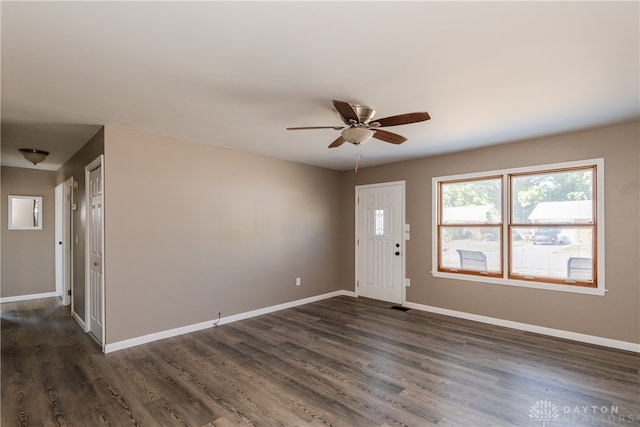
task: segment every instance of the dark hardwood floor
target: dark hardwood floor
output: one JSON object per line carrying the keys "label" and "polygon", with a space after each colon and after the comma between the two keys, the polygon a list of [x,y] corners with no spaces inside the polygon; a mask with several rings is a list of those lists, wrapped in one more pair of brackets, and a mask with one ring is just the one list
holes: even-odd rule
{"label": "dark hardwood floor", "polygon": [[340,297],[103,355],[55,298],[2,304],[1,426],[220,426],[243,425],[268,426],[573,426],[640,425],[640,355],[411,310],[406,312],[390,309],[391,304],[359,298]]}

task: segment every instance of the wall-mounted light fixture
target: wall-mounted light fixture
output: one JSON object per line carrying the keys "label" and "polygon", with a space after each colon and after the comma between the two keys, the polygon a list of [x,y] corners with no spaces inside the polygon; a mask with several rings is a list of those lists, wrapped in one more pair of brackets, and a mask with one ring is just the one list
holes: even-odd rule
{"label": "wall-mounted light fixture", "polygon": [[22,148],[18,150],[24,157],[28,161],[34,164],[34,166],[43,161],[49,154],[49,152],[44,151],[36,149],[28,149]]}

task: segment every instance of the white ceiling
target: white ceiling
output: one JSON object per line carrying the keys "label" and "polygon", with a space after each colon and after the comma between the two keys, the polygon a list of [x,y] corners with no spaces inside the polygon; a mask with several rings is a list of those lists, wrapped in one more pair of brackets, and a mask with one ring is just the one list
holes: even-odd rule
{"label": "white ceiling", "polygon": [[416,111],[429,111],[432,120],[388,129],[409,138],[400,147],[375,140],[361,146],[365,166],[626,122],[640,120],[640,2],[60,2],[1,2],[2,166],[30,167],[16,151],[20,147],[45,149],[52,153],[38,168],[55,170],[84,144],[100,125],[113,125],[340,170],[353,168],[356,149],[350,143],[334,149],[326,148],[340,133],[334,130],[286,131],[289,126],[338,125],[342,123],[330,100],[335,99],[374,106],[381,117]]}

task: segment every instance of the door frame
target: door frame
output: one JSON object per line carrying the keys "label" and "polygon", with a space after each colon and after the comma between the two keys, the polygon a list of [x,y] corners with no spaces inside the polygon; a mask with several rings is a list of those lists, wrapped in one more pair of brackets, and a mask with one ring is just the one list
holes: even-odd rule
{"label": "door frame", "polygon": [[101,251],[102,249],[103,258],[101,266],[102,280],[103,279],[101,301],[103,318],[102,325],[101,337],[95,337],[100,340],[99,344],[103,353],[105,348],[106,327],[105,296],[106,291],[105,262],[105,244],[104,240],[105,224],[104,215],[105,211],[104,172],[104,155],[100,155],[85,167],[85,216],[86,220],[85,233],[85,329],[85,333],[90,332],[91,306],[91,294],[90,277],[91,271],[90,248],[90,214],[89,210],[91,206],[90,186],[89,184],[91,172],[99,167],[101,168],[102,212],[102,217],[101,232],[103,237]]}
{"label": "door frame", "polygon": [[400,286],[401,290],[401,303],[403,306],[406,302],[406,240],[408,240],[408,228],[406,222],[406,180],[395,181],[361,185],[356,185],[354,202],[355,206],[355,234],[354,238],[355,258],[355,273],[354,286],[356,298],[359,296],[358,278],[359,264],[358,248],[359,228],[360,226],[358,216],[360,190],[379,187],[401,186],[402,192],[402,199],[400,204],[401,212],[400,216],[401,226],[400,226],[402,238],[401,239],[401,282]]}
{"label": "door frame", "polygon": [[[71,304],[71,312],[73,312],[73,299],[70,294],[73,287],[73,246],[72,242],[73,228],[72,210],[73,196],[73,177],[71,177],[64,182],[56,185],[55,204],[55,244],[56,294],[61,297],[63,306],[67,306]],[[62,246],[59,252],[58,246]]]}

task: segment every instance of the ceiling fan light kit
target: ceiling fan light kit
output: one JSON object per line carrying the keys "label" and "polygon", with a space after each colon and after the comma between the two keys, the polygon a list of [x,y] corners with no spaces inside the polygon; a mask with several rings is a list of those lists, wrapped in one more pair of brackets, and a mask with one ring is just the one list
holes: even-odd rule
{"label": "ceiling fan light kit", "polygon": [[346,141],[353,144],[358,145],[366,142],[370,140],[374,135],[375,131],[368,128],[362,127],[350,127],[342,131],[342,138]]}

